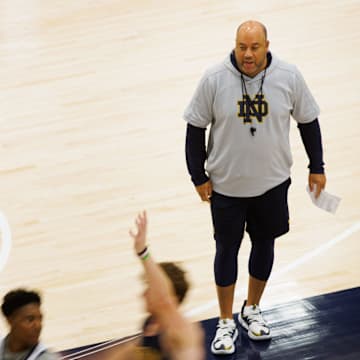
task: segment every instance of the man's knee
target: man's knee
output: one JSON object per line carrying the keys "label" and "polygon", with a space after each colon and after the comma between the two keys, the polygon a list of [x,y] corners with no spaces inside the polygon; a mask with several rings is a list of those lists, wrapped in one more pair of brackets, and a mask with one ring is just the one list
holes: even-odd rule
{"label": "man's knee", "polygon": [[274,260],[274,243],[275,239],[270,237],[258,237],[252,236],[251,239],[252,243],[252,247],[249,260],[249,274],[254,277],[258,279],[263,281],[267,281],[271,273]]}

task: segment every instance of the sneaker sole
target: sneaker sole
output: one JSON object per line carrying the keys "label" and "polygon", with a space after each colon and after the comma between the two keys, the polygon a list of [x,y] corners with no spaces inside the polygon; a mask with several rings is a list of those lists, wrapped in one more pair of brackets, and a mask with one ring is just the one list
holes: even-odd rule
{"label": "sneaker sole", "polygon": [[218,349],[213,349],[213,344],[211,344],[211,352],[216,355],[229,355],[234,353],[236,348],[235,346],[235,342],[237,339],[238,335],[238,331],[239,330],[235,329],[234,337],[233,338],[233,342],[234,344],[232,349],[230,350],[225,350],[221,349],[217,350]]}
{"label": "sneaker sole", "polygon": [[242,318],[240,313],[238,316],[238,320],[240,324],[247,332],[250,339],[257,341],[269,340],[273,337],[272,336],[271,334],[267,335],[262,335],[258,336],[253,334],[249,329],[249,327],[247,323]]}

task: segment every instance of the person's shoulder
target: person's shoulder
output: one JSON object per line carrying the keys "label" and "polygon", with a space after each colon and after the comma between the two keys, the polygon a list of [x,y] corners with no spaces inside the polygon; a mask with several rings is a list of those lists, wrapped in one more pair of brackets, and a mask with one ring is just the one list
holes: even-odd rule
{"label": "person's shoulder", "polygon": [[221,76],[221,74],[228,71],[228,62],[231,62],[226,59],[222,61],[215,64],[211,66],[206,69],[203,76],[206,79],[210,79],[219,76]]}
{"label": "person's shoulder", "polygon": [[295,76],[299,74],[299,72],[298,67],[294,64],[287,62],[278,58],[277,56],[273,55],[272,54],[272,59],[274,70],[276,70],[285,74],[291,75]]}

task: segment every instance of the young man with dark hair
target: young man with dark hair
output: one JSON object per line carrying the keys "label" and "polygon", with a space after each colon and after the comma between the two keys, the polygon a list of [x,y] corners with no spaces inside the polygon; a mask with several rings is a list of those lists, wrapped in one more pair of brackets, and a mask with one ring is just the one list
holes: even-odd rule
{"label": "young man with dark hair", "polygon": [[39,294],[34,291],[28,291],[24,289],[18,289],[8,292],[4,297],[1,309],[3,314],[9,324],[10,330],[6,337],[0,341],[0,360],[53,360],[58,359],[56,355],[48,351],[47,349],[39,340],[42,328],[42,324],[41,299]]}

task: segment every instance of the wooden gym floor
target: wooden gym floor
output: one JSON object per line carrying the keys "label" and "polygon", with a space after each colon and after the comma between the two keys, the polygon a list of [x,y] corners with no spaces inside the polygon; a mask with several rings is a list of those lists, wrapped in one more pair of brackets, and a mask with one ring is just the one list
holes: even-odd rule
{"label": "wooden gym floor", "polygon": [[[42,339],[57,351],[137,333],[144,314],[141,298],[140,267],[134,255],[128,231],[138,210],[147,209],[150,220],[149,241],[156,260],[180,260],[188,271],[193,286],[183,309],[194,321],[217,316],[212,270],[214,247],[208,206],[200,202],[191,184],[185,167],[184,146],[185,125],[182,114],[203,71],[210,65],[222,60],[233,47],[235,30],[240,23],[250,18],[264,22],[268,29],[271,50],[284,60],[294,63],[299,67],[322,109],[321,120],[329,192],[343,198],[336,216],[313,207],[305,189],[307,178],[307,158],[294,123],[291,134],[294,162],[290,192],[291,232],[278,240],[273,276],[264,295],[262,305],[265,310],[281,303],[359,286],[360,270],[358,263],[360,232],[360,141],[359,110],[360,4],[358,0],[307,1],[262,0],[257,2],[197,0],[170,1],[80,0],[73,2],[54,0],[3,0],[0,4],[0,80],[1,127],[0,154],[1,217],[0,289],[2,294],[15,287],[24,286],[41,289],[44,299],[45,324]],[[239,309],[246,292],[246,273],[249,242],[245,237],[239,258],[240,269],[235,311]],[[6,324],[1,322],[0,333],[6,333]]]}

